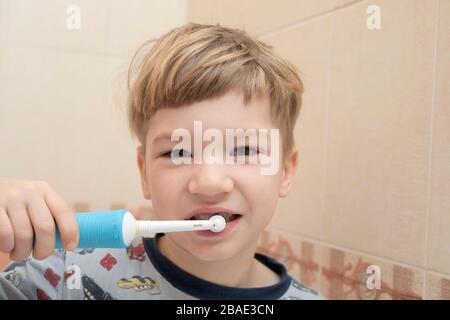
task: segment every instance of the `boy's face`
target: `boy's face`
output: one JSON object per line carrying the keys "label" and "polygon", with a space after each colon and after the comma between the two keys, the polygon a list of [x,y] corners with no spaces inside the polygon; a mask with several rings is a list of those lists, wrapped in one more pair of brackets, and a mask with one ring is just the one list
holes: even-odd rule
{"label": "boy's face", "polygon": [[[194,135],[194,121],[202,121],[203,131],[212,128],[219,129],[225,138],[225,129],[261,129],[277,128],[270,118],[270,102],[268,98],[254,99],[246,106],[243,102],[243,95],[238,91],[232,91],[219,98],[206,100],[186,106],[158,110],[150,121],[146,139],[145,157],[140,146],[137,150],[137,158],[141,176],[141,180],[144,197],[152,200],[154,220],[183,220],[189,218],[189,213],[200,208],[219,207],[231,210],[241,215],[227,235],[206,236],[193,232],[176,232],[167,234],[173,243],[201,260],[220,260],[230,258],[237,255],[242,251],[254,249],[259,236],[270,221],[274,212],[278,198],[287,196],[297,165],[297,151],[293,149],[282,162],[282,142],[280,142],[279,159],[280,167],[275,175],[261,175],[261,164],[182,164],[176,164],[172,161],[170,151],[180,141],[171,141],[170,136],[175,129],[182,128],[189,130],[193,145],[196,138],[201,139],[203,148],[212,143]],[[235,144],[233,151],[228,149],[224,140],[224,152],[242,155],[246,154],[245,144]],[[194,149],[189,146],[186,155],[194,154]],[[167,139],[154,139],[165,134],[169,134]]]}

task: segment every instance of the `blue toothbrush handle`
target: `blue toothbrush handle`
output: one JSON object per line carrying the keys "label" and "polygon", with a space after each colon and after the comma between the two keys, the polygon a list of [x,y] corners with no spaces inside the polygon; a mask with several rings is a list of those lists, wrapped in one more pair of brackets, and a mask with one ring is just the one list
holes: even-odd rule
{"label": "blue toothbrush handle", "polygon": [[[128,210],[123,209],[119,210],[91,212],[82,213],[84,212],[76,213],[75,216],[78,224],[79,232],[79,243],[77,248],[126,248],[129,244],[124,241],[123,230],[124,217]],[[55,248],[62,249],[63,247],[59,230],[57,228],[56,233],[56,239]]]}

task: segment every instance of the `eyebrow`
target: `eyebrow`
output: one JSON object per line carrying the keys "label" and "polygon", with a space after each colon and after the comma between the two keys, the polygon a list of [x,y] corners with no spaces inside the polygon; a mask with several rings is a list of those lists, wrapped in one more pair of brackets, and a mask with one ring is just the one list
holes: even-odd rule
{"label": "eyebrow", "polygon": [[[153,139],[151,144],[155,144],[162,141],[166,140],[173,141],[171,140],[172,134],[170,133],[161,133],[161,134],[157,136]],[[271,133],[267,132],[258,132],[257,130],[256,134],[250,134],[249,137],[257,136],[258,138],[261,133],[264,136],[269,137]],[[254,129],[258,130],[258,128],[238,128],[244,130],[244,132],[248,130],[249,129]],[[225,139],[226,136],[226,132],[222,132],[222,133]],[[270,131],[271,130],[266,128],[262,128],[260,129],[265,129],[268,131]],[[227,129],[236,130],[235,128],[234,128],[229,128]],[[236,138],[237,137],[234,133],[234,137]]]}
{"label": "eyebrow", "polygon": [[158,142],[166,140],[171,140],[171,134],[169,133],[163,133],[157,136],[152,140],[152,144],[158,143]]}

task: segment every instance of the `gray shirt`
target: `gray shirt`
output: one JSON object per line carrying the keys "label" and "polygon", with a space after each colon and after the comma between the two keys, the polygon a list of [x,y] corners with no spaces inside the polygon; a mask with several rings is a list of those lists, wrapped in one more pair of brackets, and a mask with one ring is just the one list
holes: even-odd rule
{"label": "gray shirt", "polygon": [[220,300],[237,299],[259,299],[264,300],[287,299],[324,299],[317,292],[304,286],[290,275],[284,266],[272,258],[259,253],[255,253],[255,258],[279,275],[280,280],[276,285],[254,288],[240,288],[230,287],[206,281],[186,272],[174,264],[160,252],[156,243],[157,239],[165,234],[158,234],[153,238],[145,238],[136,240],[127,249],[78,249],[72,252],[66,252],[62,250],[55,250],[53,255],[43,260],[38,261],[30,257],[24,261],[10,263],[0,274],[0,299],[25,299],[104,300],[125,299],[148,300],[175,299],[216,299]]}

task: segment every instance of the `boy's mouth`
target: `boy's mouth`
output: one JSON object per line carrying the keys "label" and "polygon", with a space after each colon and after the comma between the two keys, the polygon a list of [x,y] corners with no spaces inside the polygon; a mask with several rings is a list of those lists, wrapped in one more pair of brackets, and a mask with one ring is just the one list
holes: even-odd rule
{"label": "boy's mouth", "polygon": [[216,215],[220,215],[224,218],[227,223],[231,221],[235,220],[241,217],[243,215],[224,209],[199,209],[201,210],[196,210],[193,212],[191,212],[185,220],[209,220],[212,216]]}

